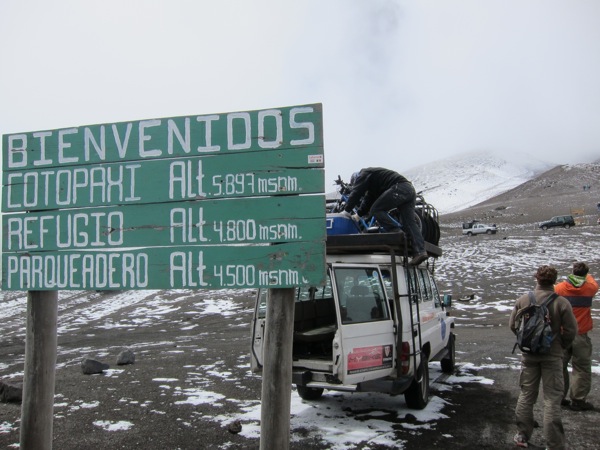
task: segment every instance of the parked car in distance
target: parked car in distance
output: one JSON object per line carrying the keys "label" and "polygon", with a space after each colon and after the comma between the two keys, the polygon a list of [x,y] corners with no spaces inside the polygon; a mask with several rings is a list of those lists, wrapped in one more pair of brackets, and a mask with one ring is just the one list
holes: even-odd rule
{"label": "parked car in distance", "polygon": [[463,228],[462,233],[464,235],[470,236],[480,234],[497,234],[497,228],[495,224],[491,225],[480,223],[475,223],[469,228]]}
{"label": "parked car in distance", "polygon": [[564,215],[562,216],[556,216],[547,221],[541,222],[538,227],[546,231],[548,228],[557,227],[569,228],[576,225],[572,215]]}

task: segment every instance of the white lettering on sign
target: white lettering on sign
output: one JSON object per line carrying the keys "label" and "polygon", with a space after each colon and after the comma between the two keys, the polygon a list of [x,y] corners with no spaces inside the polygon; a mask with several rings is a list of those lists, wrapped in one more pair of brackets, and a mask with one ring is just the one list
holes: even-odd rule
{"label": "white lettering on sign", "polygon": [[[261,148],[269,148],[274,149],[280,147],[283,142],[283,132],[281,111],[277,110],[268,110],[259,112],[258,119],[258,143]],[[273,117],[276,125],[276,134],[274,140],[268,141],[265,138],[265,121],[267,117]]]}
{"label": "white lettering on sign", "polygon": [[[65,140],[65,136],[77,134],[78,130],[77,128],[69,128],[71,129],[58,130],[58,164],[64,164],[75,163],[79,161],[79,158],[76,156],[67,156],[64,151],[68,151],[71,147],[71,143]],[[37,162],[39,166],[39,159]]]}
{"label": "white lettering on sign", "polygon": [[212,176],[212,185],[215,191],[210,194],[216,197],[221,196],[263,194],[269,194],[282,192],[286,192],[291,194],[300,192],[297,176],[271,176],[267,174],[243,173],[237,173],[235,174],[223,174]]}
{"label": "white lettering on sign", "polygon": [[313,113],[313,107],[299,107],[297,108],[293,108],[290,113],[290,127],[293,129],[307,129],[308,135],[305,139],[291,140],[291,145],[311,145],[315,140],[315,134],[314,123],[310,122],[296,122],[296,114],[309,113]]}
{"label": "white lettering on sign", "polygon": [[227,265],[217,265],[213,267],[213,275],[218,282],[219,285],[225,287],[231,287],[254,286],[256,282],[256,267],[252,265],[234,264],[229,264]]}
{"label": "white lettering on sign", "polygon": [[[233,150],[241,150],[250,148],[251,144],[251,122],[249,113],[233,113],[227,115],[227,139],[228,149]],[[244,138],[241,142],[234,142],[234,126],[238,129],[242,129]]]}
{"label": "white lettering on sign", "polygon": [[91,254],[37,254],[25,256],[9,255],[7,259],[7,282],[8,289],[24,290],[49,289],[102,289],[107,288],[116,289],[133,288],[142,289],[148,286],[148,275],[149,259],[147,254],[143,253],[136,254],[127,252],[108,252]]}
{"label": "white lettering on sign", "polygon": [[203,190],[202,183],[204,176],[202,172],[202,160],[198,160],[194,163],[193,161],[175,161],[170,164],[169,173],[169,199],[179,199],[202,198],[208,196]]}
{"label": "white lettering on sign", "polygon": [[146,128],[157,127],[161,125],[161,120],[146,120],[140,122],[139,127],[139,155],[143,158],[153,158],[162,156],[162,151],[159,149],[152,149],[146,148],[146,142],[149,142],[152,138],[152,136],[146,132]]}
{"label": "white lettering on sign", "polygon": [[[68,164],[80,165],[98,162],[158,158],[179,153],[187,155],[194,151],[198,154],[212,152],[250,150],[254,139],[256,149],[276,149],[287,143],[291,146],[308,146],[316,143],[315,123],[302,119],[303,115],[315,113],[313,106],[292,107],[288,110],[274,109],[255,112],[237,112],[220,115],[210,115],[164,119],[153,119],[136,122],[87,126],[50,131],[42,131],[29,134],[21,133],[8,136],[7,170],[29,167],[47,167]],[[287,127],[304,137],[300,139],[293,139],[285,135],[284,117],[287,117]],[[137,146],[132,144],[132,132],[137,138]],[[266,129],[273,131],[266,136]]]}
{"label": "white lettering on sign", "polygon": [[218,115],[209,115],[207,116],[200,116],[195,119],[200,123],[203,123],[205,132],[204,135],[204,139],[206,144],[203,146],[198,146],[197,149],[198,153],[215,152],[220,151],[221,147],[220,145],[212,145],[212,123],[220,118]]}
{"label": "white lettering on sign", "polygon": [[84,129],[84,153],[86,160],[90,160],[90,143],[95,150],[97,155],[102,159],[106,159],[106,135],[104,126],[100,126],[100,142],[99,144],[93,134],[91,129],[87,128]]}
{"label": "white lettering on sign", "polygon": [[219,242],[250,242],[256,240],[257,236],[257,228],[256,221],[252,219],[237,219],[239,220],[231,219],[233,220],[221,221],[216,220],[213,224],[213,229],[217,234]]}
{"label": "white lettering on sign", "polygon": [[170,212],[170,243],[190,243],[205,242],[209,240],[204,235],[203,207],[199,207],[196,212],[193,208],[173,208]]}
{"label": "white lettering on sign", "polygon": [[173,252],[170,256],[170,283],[171,287],[179,285],[189,287],[199,287],[208,286],[208,283],[204,281],[204,271],[206,267],[203,262],[204,252],[199,250],[196,255],[192,252]]}
{"label": "white lettering on sign", "polygon": [[283,270],[275,270],[265,271],[263,270],[259,271],[259,282],[261,286],[270,285],[277,285],[280,283],[290,285],[299,285],[299,272],[295,270],[287,269],[289,270]]}
{"label": "white lettering on sign", "polygon": [[281,223],[265,226],[261,225],[259,228],[260,239],[266,241],[283,240],[281,239],[290,241],[299,239],[298,226],[294,224],[288,223]]}
{"label": "white lettering on sign", "polygon": [[[78,248],[116,246],[122,246],[124,241],[123,235],[124,219],[123,211],[114,211],[107,213],[100,210],[89,213],[67,213],[63,215],[55,214],[46,214],[38,216],[14,215],[7,218],[7,251],[36,250],[42,250],[46,248]],[[50,231],[50,225],[53,225],[54,235]]]}
{"label": "white lettering on sign", "polygon": [[90,204],[109,204],[140,201],[140,197],[136,195],[136,171],[142,166],[138,164],[125,164],[116,166],[94,166],[77,168],[69,170],[65,169],[54,171],[46,170],[38,172],[16,172],[7,174],[6,196],[8,208],[44,208],[67,207],[77,204],[79,197],[83,198]]}

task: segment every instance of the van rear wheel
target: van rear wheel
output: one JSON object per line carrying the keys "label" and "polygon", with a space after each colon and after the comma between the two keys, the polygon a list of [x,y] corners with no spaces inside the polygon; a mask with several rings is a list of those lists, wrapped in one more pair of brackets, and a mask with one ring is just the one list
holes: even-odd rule
{"label": "van rear wheel", "polygon": [[420,410],[425,408],[428,403],[430,389],[429,382],[429,371],[427,357],[424,353],[423,356],[424,358],[421,362],[417,371],[417,375],[404,395],[407,406],[412,409],[416,409]]}
{"label": "van rear wheel", "polygon": [[304,386],[296,385],[298,394],[302,399],[307,400],[316,400],[320,398],[324,392],[324,388],[313,388]]}

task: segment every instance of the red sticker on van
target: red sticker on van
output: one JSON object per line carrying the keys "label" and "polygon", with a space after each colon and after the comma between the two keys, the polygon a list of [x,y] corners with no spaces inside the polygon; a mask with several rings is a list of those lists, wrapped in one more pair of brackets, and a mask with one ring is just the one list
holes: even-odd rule
{"label": "red sticker on van", "polygon": [[374,346],[358,348],[353,349],[351,353],[348,354],[348,374],[352,374],[383,369],[392,367],[392,360],[393,356],[392,345],[383,345],[381,346]]}

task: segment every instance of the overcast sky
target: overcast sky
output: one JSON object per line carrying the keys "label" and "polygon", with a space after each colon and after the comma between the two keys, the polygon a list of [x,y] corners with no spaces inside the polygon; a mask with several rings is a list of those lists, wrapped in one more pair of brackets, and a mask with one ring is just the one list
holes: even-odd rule
{"label": "overcast sky", "polygon": [[0,0],[0,56],[0,134],[131,120],[248,110],[323,102],[327,187],[338,173],[347,180],[353,171],[368,165],[383,165],[401,172],[427,162],[470,151],[519,152],[556,163],[582,162],[600,159],[600,2],[595,0],[457,0],[453,1],[345,0],[263,0],[65,1]]}

